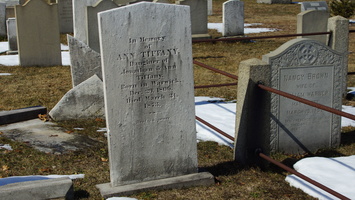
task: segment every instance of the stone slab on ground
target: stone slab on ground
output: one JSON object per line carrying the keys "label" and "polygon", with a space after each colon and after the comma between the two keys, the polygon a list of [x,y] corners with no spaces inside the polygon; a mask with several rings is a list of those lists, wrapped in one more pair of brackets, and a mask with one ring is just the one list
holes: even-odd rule
{"label": "stone slab on ground", "polygon": [[40,151],[47,153],[61,154],[82,149],[86,147],[92,146],[97,142],[90,139],[85,136],[80,135],[73,133],[69,134],[64,131],[61,127],[56,126],[56,124],[51,122],[44,122],[39,119],[34,119],[32,120],[1,126],[0,127],[0,132],[3,132],[2,136],[9,138],[16,141],[23,142],[31,146]]}
{"label": "stone slab on ground", "polygon": [[144,182],[114,187],[111,187],[111,183],[100,184],[95,186],[100,190],[100,192],[103,198],[107,198],[117,196],[128,195],[140,192],[151,190],[177,189],[188,187],[199,186],[208,186],[214,184],[214,179],[213,175],[208,172],[200,172],[202,173],[197,173],[186,175],[175,177]]}
{"label": "stone slab on ground", "polygon": [[39,114],[46,114],[47,112],[47,108],[40,106],[34,106],[36,107],[32,107],[26,108],[13,110],[7,111],[0,111],[0,125],[8,124],[13,123],[24,121],[37,118]]}
{"label": "stone slab on ground", "polygon": [[56,179],[52,179],[33,181],[22,182],[5,185],[0,187],[0,195],[2,200],[13,200],[36,199],[73,199],[74,195],[73,190],[73,185],[71,179],[67,178],[60,178]]}

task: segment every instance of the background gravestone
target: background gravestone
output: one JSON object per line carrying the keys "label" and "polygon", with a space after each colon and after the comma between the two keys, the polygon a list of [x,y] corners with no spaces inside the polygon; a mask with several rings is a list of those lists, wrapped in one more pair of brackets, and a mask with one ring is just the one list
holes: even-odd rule
{"label": "background gravestone", "polygon": [[[273,52],[263,56],[263,60],[271,65],[271,87],[336,109],[341,110],[342,101],[343,83],[344,54],[338,53],[327,46],[316,41],[307,39],[295,39],[286,43]],[[285,98],[275,94],[271,94],[271,149],[275,151],[279,151],[287,153],[294,153],[313,152],[321,148],[337,147],[340,143],[340,116],[331,114],[331,113]]]}
{"label": "background gravestone", "polygon": [[23,66],[50,66],[61,65],[61,56],[60,41],[57,4],[51,5],[42,0],[30,0],[22,6],[18,4],[15,8],[17,28],[17,37],[20,65]]}
{"label": "background gravestone", "polygon": [[228,1],[223,3],[223,36],[229,36],[244,35],[244,2],[237,0],[230,0]]}
{"label": "background gravestone", "polygon": [[6,4],[4,3],[0,3],[0,36],[6,36]]}
{"label": "background gravestone", "polygon": [[[297,16],[297,33],[310,33],[321,32],[325,32],[327,31],[328,19],[330,15],[329,12],[313,10],[309,10],[299,13]],[[299,36],[299,38],[308,38],[319,41],[325,44],[327,44],[327,35],[315,35],[311,36]]]}
{"label": "background gravestone", "polygon": [[18,50],[17,45],[17,41],[16,24],[16,19],[14,18],[9,18],[7,21],[7,32],[8,36],[9,50],[12,51],[16,51]]}
{"label": "background gravestone", "polygon": [[307,1],[305,2],[301,2],[301,12],[303,12],[309,10],[314,10],[325,11],[329,12],[329,9],[327,3],[324,1],[319,1],[313,2]]}
{"label": "background gravestone", "polygon": [[100,53],[99,35],[98,24],[97,14],[100,12],[118,7],[118,5],[111,0],[102,0],[92,6],[88,6],[87,9],[87,15],[86,20],[87,18],[86,26],[87,24],[87,29],[86,33],[87,33],[88,46],[97,52]]}
{"label": "background gravestone", "polygon": [[73,33],[73,5],[72,0],[58,0],[58,11],[59,17],[60,33]]}
{"label": "background gravestone", "polygon": [[87,44],[87,40],[86,25],[87,21],[86,16],[86,7],[94,5],[95,3],[99,1],[100,0],[74,0],[73,3],[73,19],[74,33],[74,37],[79,40]]}
{"label": "background gravestone", "polygon": [[[138,183],[169,178],[173,178],[197,173],[197,158],[194,107],[194,99],[191,39],[189,10],[187,6],[143,2],[99,13],[100,38],[103,73],[106,114],[106,119],[108,131],[110,170],[111,184],[97,185],[103,195],[105,186],[109,188]],[[155,181],[148,184],[155,185]],[[178,181],[180,185],[184,181]],[[133,186],[136,190],[138,185]]]}
{"label": "background gravestone", "polygon": [[208,29],[207,25],[208,21],[207,0],[179,0],[175,2],[177,3],[175,4],[182,5],[186,5],[190,6],[191,25],[191,29],[192,37],[195,38],[206,38],[210,37],[208,34]]}

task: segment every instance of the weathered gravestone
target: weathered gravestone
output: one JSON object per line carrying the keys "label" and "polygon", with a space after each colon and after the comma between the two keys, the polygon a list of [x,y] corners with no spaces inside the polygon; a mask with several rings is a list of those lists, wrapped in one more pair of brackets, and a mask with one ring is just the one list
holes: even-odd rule
{"label": "weathered gravestone", "polygon": [[59,17],[60,33],[73,33],[73,5],[72,1],[74,0],[58,0],[58,11]]}
{"label": "weathered gravestone", "polygon": [[239,0],[230,0],[228,1],[223,3],[223,36],[230,36],[243,35],[244,33],[244,2],[243,2]]}
{"label": "weathered gravestone", "polygon": [[181,5],[185,5],[190,6],[191,26],[192,37],[197,39],[200,38],[209,38],[210,36],[208,33],[208,26],[207,0],[177,0],[175,4]]}
{"label": "weathered gravestone", "polygon": [[88,44],[88,46],[97,52],[100,53],[99,35],[98,24],[97,14],[100,12],[118,7],[118,5],[111,0],[101,0],[92,6],[88,6],[87,9],[87,15],[86,19],[87,19],[86,25],[87,31],[86,29]]}
{"label": "weathered gravestone", "polygon": [[74,37],[79,40],[87,44],[87,40],[86,25],[87,21],[86,16],[86,10],[87,6],[91,6],[100,0],[74,0],[73,3],[73,19],[74,33]]}
{"label": "weathered gravestone", "polygon": [[88,46],[84,43],[69,35],[67,35],[68,44],[69,46],[71,66],[72,83],[73,87],[78,85],[86,80],[96,74],[101,80],[102,78],[101,58],[100,54],[93,50]]}
{"label": "weathered gravestone", "polygon": [[[236,132],[237,136],[235,153],[236,159],[242,162],[248,162],[247,160],[250,155],[255,153],[256,148],[260,148],[267,153],[273,151],[295,154],[307,152],[314,152],[321,148],[326,148],[337,147],[340,143],[340,116],[294,101],[276,94],[258,90],[256,85],[260,80],[265,85],[336,109],[341,110],[342,100],[342,90],[344,75],[343,71],[345,67],[344,60],[344,54],[340,53],[317,41],[308,39],[295,39],[286,43],[273,52],[263,56],[263,62],[255,62],[247,66],[241,66],[239,77],[249,77],[238,81],[238,91],[244,92],[245,101],[241,99],[241,105],[238,105],[237,114]],[[252,71],[257,65],[260,69]],[[247,121],[252,119],[252,123]],[[249,135],[254,135],[254,139]],[[252,144],[254,147],[250,148]]]}
{"label": "weathered gravestone", "polygon": [[17,36],[20,65],[23,66],[50,66],[61,65],[61,56],[60,41],[57,4],[50,5],[43,0],[31,0],[22,5],[15,6],[17,29]]}
{"label": "weathered gravestone", "polygon": [[[309,10],[299,13],[297,16],[297,33],[309,33],[322,32],[326,32],[327,30],[328,19],[330,15],[329,12],[313,10]],[[314,35],[312,36],[299,36],[299,38],[308,38],[316,40],[321,42],[325,44],[327,44],[327,35]]]}
{"label": "weathered gravestone", "polygon": [[145,189],[180,187],[213,183],[212,176],[208,173],[197,173],[197,162],[193,80],[192,57],[189,6],[142,2],[99,13],[99,24],[104,86],[104,91],[109,148],[110,174],[111,183],[103,184],[97,186],[105,198],[118,194],[124,195]]}
{"label": "weathered gravestone", "polygon": [[213,4],[212,0],[207,0],[207,8],[208,12],[207,10],[209,16],[213,15]]}
{"label": "weathered gravestone", "polygon": [[307,1],[305,2],[301,2],[301,12],[303,12],[309,10],[314,10],[325,11],[329,12],[329,9],[327,3],[324,1],[317,1],[315,2]]}
{"label": "weathered gravestone", "polygon": [[6,3],[0,3],[0,36],[6,36]]}
{"label": "weathered gravestone", "polygon": [[7,32],[8,38],[9,50],[12,51],[16,51],[18,50],[17,45],[17,41],[16,24],[16,19],[14,18],[9,18],[7,21]]}

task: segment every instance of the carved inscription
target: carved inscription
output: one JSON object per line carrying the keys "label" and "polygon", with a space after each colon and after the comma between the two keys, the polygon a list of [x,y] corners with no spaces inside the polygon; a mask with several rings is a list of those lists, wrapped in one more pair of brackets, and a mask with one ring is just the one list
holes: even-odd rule
{"label": "carved inscription", "polygon": [[178,94],[175,90],[182,82],[178,77],[176,72],[178,64],[178,59],[180,52],[178,48],[174,47],[168,47],[168,36],[159,36],[157,37],[145,37],[129,38],[127,42],[130,48],[127,52],[118,54],[117,58],[119,63],[124,66],[120,72],[124,80],[120,87],[121,93],[125,99],[126,106],[139,107],[142,115],[147,116],[143,119],[139,119],[135,120],[135,124],[157,123],[170,121],[170,117],[167,117],[164,111],[169,105],[173,101],[178,98]]}
{"label": "carved inscription", "polygon": [[[322,135],[316,135],[318,134],[322,134],[331,130],[331,115],[325,111],[282,97],[280,97],[279,104],[279,118],[281,126],[279,128],[280,140],[284,143],[288,141],[292,143],[295,138],[308,138],[301,142],[303,143],[307,142],[320,142],[318,138],[322,138]],[[328,106],[332,107],[333,97],[333,66],[323,66],[321,67],[280,68],[280,90],[284,91],[303,98]],[[312,127],[318,130],[312,131]]]}

